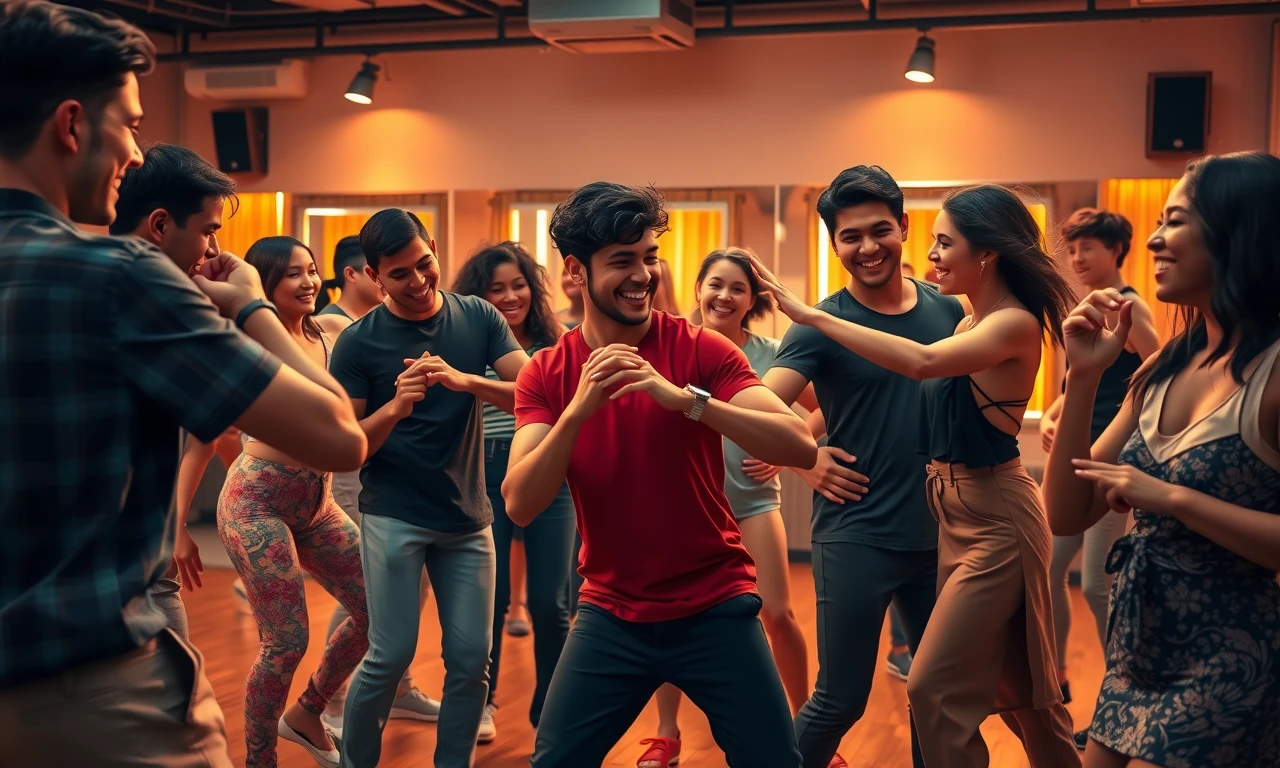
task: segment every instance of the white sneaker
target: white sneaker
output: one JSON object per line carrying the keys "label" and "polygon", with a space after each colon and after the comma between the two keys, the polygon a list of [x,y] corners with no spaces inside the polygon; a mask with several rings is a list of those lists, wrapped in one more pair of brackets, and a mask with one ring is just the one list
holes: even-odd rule
{"label": "white sneaker", "polygon": [[343,734],[344,722],[344,716],[341,710],[337,714],[332,714],[327,711],[320,716],[321,722],[333,733],[335,738],[340,740]]}
{"label": "white sneaker", "polygon": [[[282,716],[278,722],[278,734],[280,738],[293,742],[301,746],[322,766],[326,768],[338,768],[340,757],[338,749],[323,750],[316,747],[307,738],[290,727]],[[331,731],[328,736],[337,744],[337,738]]]}
{"label": "white sneaker", "polygon": [[428,697],[415,687],[411,687],[405,695],[395,699],[389,715],[390,719],[406,719],[430,722],[435,722],[439,719],[440,703]]}
{"label": "white sneaker", "polygon": [[495,740],[496,736],[496,727],[493,716],[496,708],[494,705],[490,704],[485,707],[480,726],[477,739],[478,744],[488,744]]}

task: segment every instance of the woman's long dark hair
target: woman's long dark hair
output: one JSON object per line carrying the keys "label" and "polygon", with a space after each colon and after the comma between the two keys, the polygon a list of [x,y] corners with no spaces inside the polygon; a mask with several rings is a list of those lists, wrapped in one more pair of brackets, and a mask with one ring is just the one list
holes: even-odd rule
{"label": "woman's long dark hair", "polygon": [[452,291],[459,294],[485,297],[493,280],[493,275],[499,265],[506,263],[515,264],[529,285],[531,293],[531,299],[525,323],[525,330],[531,340],[540,346],[552,346],[564,332],[564,327],[558,320],[552,307],[550,282],[546,270],[518,243],[507,241],[495,245],[484,247],[469,257],[461,267],[453,282]]}
{"label": "woman's long dark hair", "polygon": [[[764,317],[772,312],[773,306],[769,298],[761,294],[761,288],[748,257],[753,253],[745,248],[730,247],[713,251],[704,258],[695,281],[699,285],[703,282],[711,266],[720,261],[727,260],[739,267],[746,276],[753,299],[753,305],[743,317],[741,325],[742,329],[749,329],[749,324]],[[701,303],[699,299],[697,310],[699,317]]]}
{"label": "woman's long dark hair", "polygon": [[[251,245],[245,255],[245,261],[257,269],[262,279],[265,294],[269,301],[288,269],[295,248],[302,248],[315,261],[313,252],[304,244],[295,238],[287,236],[273,236],[260,239]],[[320,341],[322,337],[322,329],[312,316],[305,316],[302,322],[304,336],[313,341]]]}
{"label": "woman's long dark hair", "polygon": [[1062,345],[1062,322],[1077,304],[1074,292],[1059,271],[1057,264],[1047,253],[1042,232],[1024,203],[1009,189],[996,185],[980,185],[954,191],[946,195],[941,203],[943,209],[974,251],[991,250],[999,256],[995,266],[1012,295],[1038,319],[1040,326]]}
{"label": "woman's long dark hair", "polygon": [[[1280,217],[1276,216],[1276,201],[1280,199],[1280,158],[1263,152],[1245,152],[1207,157],[1189,163],[1185,176],[1187,196],[1202,227],[1211,262],[1213,280],[1210,311],[1224,334],[1202,365],[1207,366],[1225,357],[1229,360],[1231,373],[1236,382],[1244,384],[1244,373],[1250,362],[1280,338],[1280,292],[1275,288],[1280,279]],[[1131,379],[1130,396],[1140,405],[1150,388],[1174,376],[1208,345],[1206,319],[1199,310],[1185,305],[1179,309],[1180,331]]]}

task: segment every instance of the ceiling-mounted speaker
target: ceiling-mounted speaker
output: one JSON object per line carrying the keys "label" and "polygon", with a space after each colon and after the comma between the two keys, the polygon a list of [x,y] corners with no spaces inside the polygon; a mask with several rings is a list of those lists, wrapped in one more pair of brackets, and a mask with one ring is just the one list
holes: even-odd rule
{"label": "ceiling-mounted speaker", "polygon": [[212,115],[217,164],[220,171],[233,176],[265,176],[268,168],[268,108],[257,107],[215,111]]}
{"label": "ceiling-mounted speaker", "polygon": [[1182,73],[1150,73],[1148,87],[1146,137],[1146,155],[1151,158],[1192,156],[1204,153],[1208,146],[1210,130],[1211,94],[1211,72],[1186,72]]}

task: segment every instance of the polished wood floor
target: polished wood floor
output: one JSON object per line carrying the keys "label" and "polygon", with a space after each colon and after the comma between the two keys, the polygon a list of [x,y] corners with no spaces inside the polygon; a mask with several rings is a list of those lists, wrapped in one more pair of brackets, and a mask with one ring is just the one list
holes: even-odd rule
{"label": "polished wood floor", "polygon": [[[242,612],[232,592],[233,573],[211,569],[205,573],[203,589],[185,593],[193,641],[205,655],[207,672],[225,714],[231,757],[238,766],[244,763],[242,686],[259,644],[253,618]],[[527,768],[533,736],[526,715],[533,684],[532,640],[527,638],[506,638],[497,720],[498,739],[477,749],[475,765],[479,768]],[[841,753],[856,768],[910,768],[905,685],[882,673],[877,676],[865,716],[843,739]],[[1079,724],[1089,718],[1102,675],[1101,652],[1083,598],[1073,589],[1076,616],[1068,648],[1075,702],[1068,707]],[[435,740],[434,725],[393,720],[385,731],[382,768],[431,767]],[[726,762],[712,740],[705,716],[687,703],[682,712],[683,743],[682,766],[689,768],[725,768]],[[440,632],[433,602],[424,613],[417,656],[412,667],[416,683],[431,696],[439,698],[443,673],[440,657]],[[321,639],[336,601],[310,580],[307,589],[312,641],[291,689],[296,698],[324,650]],[[811,673],[816,675],[815,602],[812,577],[808,565],[792,565],[794,607],[809,644]],[[982,729],[992,754],[991,768],[1020,768],[1028,764],[1016,739],[997,718],[989,718]],[[652,702],[606,760],[606,766],[634,766],[641,749],[638,742],[656,729],[656,711]],[[279,757],[280,768],[311,768],[316,763],[298,747],[282,742]],[[881,655],[887,650],[887,626]]]}

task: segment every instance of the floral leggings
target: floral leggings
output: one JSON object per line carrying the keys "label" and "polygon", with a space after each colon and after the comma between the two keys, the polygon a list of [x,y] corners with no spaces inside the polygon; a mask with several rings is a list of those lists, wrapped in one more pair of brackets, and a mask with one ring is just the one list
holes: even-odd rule
{"label": "floral leggings", "polygon": [[303,708],[318,715],[362,659],[368,647],[368,619],[358,529],[331,498],[331,475],[274,463],[243,454],[232,463],[218,503],[217,516],[220,537],[243,582],[259,630],[261,649],[247,679],[245,699],[246,768],[276,768],[277,722],[285,709],[292,678],[308,646],[308,620],[303,577],[303,569],[346,608],[350,615],[331,636],[320,664],[297,703]]}

